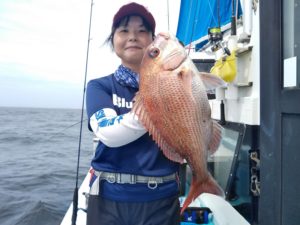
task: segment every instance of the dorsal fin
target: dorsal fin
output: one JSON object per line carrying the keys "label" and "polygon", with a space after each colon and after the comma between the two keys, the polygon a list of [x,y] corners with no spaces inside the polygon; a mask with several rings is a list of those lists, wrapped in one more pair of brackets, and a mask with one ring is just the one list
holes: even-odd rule
{"label": "dorsal fin", "polygon": [[222,129],[222,128],[220,124],[213,120],[212,130],[212,134],[210,142],[208,148],[210,154],[214,154],[218,148],[220,144],[222,136],[221,137]]}

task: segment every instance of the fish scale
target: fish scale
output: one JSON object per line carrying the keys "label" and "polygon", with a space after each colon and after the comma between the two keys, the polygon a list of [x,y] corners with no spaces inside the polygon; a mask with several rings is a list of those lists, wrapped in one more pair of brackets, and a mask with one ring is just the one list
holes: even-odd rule
{"label": "fish scale", "polygon": [[136,95],[132,110],[139,118],[139,119],[162,150],[165,156],[171,160],[182,163],[185,159],[191,168],[193,176],[191,186],[187,197],[183,205],[181,213],[200,193],[207,192],[223,196],[224,192],[207,170],[207,155],[215,151],[220,143],[221,137],[221,126],[211,119],[210,108],[206,92],[206,87],[215,87],[224,85],[224,81],[217,77],[206,73],[200,73],[186,54],[185,49],[181,46],[176,38],[167,33],[159,33],[153,42],[147,49],[141,64],[139,91]]}
{"label": "fish scale", "polygon": [[[190,148],[200,148],[201,144],[199,138],[195,138],[201,131],[198,126],[195,126],[195,121],[193,121],[197,113],[195,110],[193,98],[188,94],[184,92],[180,92],[183,88],[182,83],[178,82],[178,76],[173,76],[173,79],[168,79],[164,80],[160,83],[160,87],[161,99],[165,99],[163,95],[168,95],[173,99],[169,99],[162,104],[166,107],[167,106],[171,109],[169,113],[162,110],[159,111],[172,121],[169,122],[169,127],[179,127],[182,129],[172,129],[173,135],[167,133],[171,130],[164,127],[156,127],[160,130],[164,130],[164,137],[169,136],[167,137],[172,138],[172,142],[173,148],[178,148],[181,154],[191,153],[191,151],[185,151],[185,149]],[[185,141],[176,142],[176,140],[182,140],[183,137]],[[177,116],[170,116],[169,117],[170,113]],[[177,139],[173,140],[175,136]],[[195,116],[191,116],[192,113]]]}

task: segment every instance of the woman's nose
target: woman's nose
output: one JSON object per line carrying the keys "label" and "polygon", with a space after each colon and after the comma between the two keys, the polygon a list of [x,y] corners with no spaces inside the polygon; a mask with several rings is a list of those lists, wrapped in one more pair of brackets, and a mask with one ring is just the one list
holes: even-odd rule
{"label": "woman's nose", "polygon": [[129,40],[132,41],[137,41],[137,33],[135,32],[130,32],[129,35]]}

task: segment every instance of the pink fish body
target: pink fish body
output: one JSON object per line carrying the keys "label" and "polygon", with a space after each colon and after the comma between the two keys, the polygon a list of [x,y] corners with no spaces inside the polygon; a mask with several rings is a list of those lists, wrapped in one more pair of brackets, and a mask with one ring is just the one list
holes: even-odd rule
{"label": "pink fish body", "polygon": [[165,156],[171,160],[182,163],[186,160],[191,168],[193,176],[190,191],[183,205],[181,212],[196,198],[202,193],[206,192],[222,196],[225,194],[222,189],[216,182],[207,169],[207,160],[208,154],[215,152],[219,145],[221,138],[221,128],[219,124],[211,119],[211,111],[207,96],[206,90],[214,88],[218,86],[224,85],[224,81],[217,77],[207,73],[199,73],[193,62],[189,58],[185,50],[181,45],[176,38],[167,33],[159,33],[153,42],[147,49],[143,59],[140,74],[140,89],[136,96],[134,105],[132,111],[138,115],[140,120],[147,129],[162,150]]}

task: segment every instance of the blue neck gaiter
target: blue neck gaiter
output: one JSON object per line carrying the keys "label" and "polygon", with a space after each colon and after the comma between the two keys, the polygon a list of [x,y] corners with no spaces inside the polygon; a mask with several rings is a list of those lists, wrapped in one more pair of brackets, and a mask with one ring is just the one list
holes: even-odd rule
{"label": "blue neck gaiter", "polygon": [[123,65],[120,65],[116,71],[115,71],[114,75],[116,79],[121,85],[126,86],[132,87],[135,88],[139,88],[139,77],[137,73],[128,68]]}

